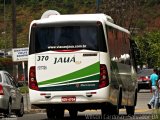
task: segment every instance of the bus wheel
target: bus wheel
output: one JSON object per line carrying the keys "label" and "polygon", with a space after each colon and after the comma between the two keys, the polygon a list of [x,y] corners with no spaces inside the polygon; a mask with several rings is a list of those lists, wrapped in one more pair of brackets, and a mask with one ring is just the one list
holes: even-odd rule
{"label": "bus wheel", "polygon": [[126,106],[126,111],[127,115],[134,115],[135,111],[135,106]]}
{"label": "bus wheel", "polygon": [[102,117],[104,117],[111,114],[110,112],[110,108],[109,105],[104,105],[102,109],[101,110]]}
{"label": "bus wheel", "polygon": [[117,105],[113,105],[111,111],[112,111],[111,114],[114,115],[119,115],[119,106]]}
{"label": "bus wheel", "polygon": [[119,108],[117,104],[117,106],[109,104],[105,105],[101,110],[102,114],[102,116],[111,115],[119,115]]}
{"label": "bus wheel", "polygon": [[52,108],[47,108],[46,110],[48,119],[50,120],[55,119],[55,110]]}
{"label": "bus wheel", "polygon": [[56,115],[56,119],[59,119],[57,120],[62,119],[64,118],[64,109],[62,107],[61,109],[57,108],[55,111]]}
{"label": "bus wheel", "polygon": [[78,111],[74,109],[69,109],[70,118],[75,118],[73,119],[77,118]]}

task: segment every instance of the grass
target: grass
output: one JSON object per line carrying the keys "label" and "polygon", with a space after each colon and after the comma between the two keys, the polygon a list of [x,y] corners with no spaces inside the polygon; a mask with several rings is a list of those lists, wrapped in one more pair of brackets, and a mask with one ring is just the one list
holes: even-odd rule
{"label": "grass", "polygon": [[158,109],[154,109],[156,110],[153,110],[151,118],[151,120],[160,120],[160,110]]}

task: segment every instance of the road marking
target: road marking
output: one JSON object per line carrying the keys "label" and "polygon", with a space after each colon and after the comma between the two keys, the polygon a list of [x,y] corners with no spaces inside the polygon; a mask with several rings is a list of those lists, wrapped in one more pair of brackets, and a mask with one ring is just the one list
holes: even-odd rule
{"label": "road marking", "polygon": [[[135,109],[135,111],[139,112],[140,111],[152,111],[154,109]],[[101,111],[99,110],[85,110],[88,111]],[[126,109],[120,109],[120,111],[126,111]]]}
{"label": "road marking", "polygon": [[[135,112],[138,113],[142,113],[146,112],[153,111],[152,109],[135,109]],[[126,112],[126,109],[120,109],[119,112]],[[102,112],[99,110],[85,110],[88,111],[97,111]]]}
{"label": "road marking", "polygon": [[[135,112],[146,112],[153,111],[153,109],[135,109]],[[86,112],[89,111],[96,111],[101,112],[101,110],[85,110]],[[123,112],[127,111],[125,110],[127,109],[121,109],[118,111]],[[68,110],[65,110],[65,112],[68,112]]]}
{"label": "road marking", "polygon": [[[135,112],[138,113],[142,113],[146,112],[153,111],[152,109],[135,109]],[[125,112],[127,110],[125,109],[120,109],[120,112]]]}
{"label": "road marking", "polygon": [[152,111],[152,109],[136,109],[135,112],[147,112]]}
{"label": "road marking", "polygon": [[3,115],[1,119],[4,120],[17,120],[19,119],[15,116],[17,115],[11,115],[10,117],[4,118],[4,117]]}

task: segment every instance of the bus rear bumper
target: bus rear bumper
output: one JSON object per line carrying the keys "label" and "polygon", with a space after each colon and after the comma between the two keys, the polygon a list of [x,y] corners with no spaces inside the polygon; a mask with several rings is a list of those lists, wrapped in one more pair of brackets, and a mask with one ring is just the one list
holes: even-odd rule
{"label": "bus rear bumper", "polygon": [[[30,90],[30,101],[32,106],[35,106],[39,108],[45,108],[49,106],[62,106],[66,108],[66,107],[71,106],[86,106],[88,109],[90,105],[92,109],[93,107],[97,108],[99,105],[99,107],[105,103],[110,102],[109,99],[109,89],[107,86],[106,88],[102,88],[97,90],[85,91],[70,91],[52,92],[48,92],[42,93],[44,92]],[[34,94],[34,96],[31,96],[31,94]]]}

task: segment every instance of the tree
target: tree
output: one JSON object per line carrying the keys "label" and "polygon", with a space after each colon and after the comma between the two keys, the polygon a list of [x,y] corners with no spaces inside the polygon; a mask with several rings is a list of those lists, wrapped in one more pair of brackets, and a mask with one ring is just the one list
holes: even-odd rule
{"label": "tree", "polygon": [[135,37],[134,40],[135,40],[137,44],[139,49],[140,49],[141,55],[139,63],[142,65],[144,64],[148,64],[149,67],[153,67],[160,66],[160,30],[155,30],[157,31],[147,32],[142,36],[139,36],[141,35]]}
{"label": "tree", "polygon": [[[138,18],[139,14],[138,13],[140,12],[142,8],[140,7],[141,3],[140,5],[140,0],[106,0],[108,1],[103,1],[103,3],[100,8],[100,11],[107,14],[108,15],[110,15],[113,19],[115,23],[130,30],[131,28],[135,28],[136,27],[136,23],[135,22],[139,17]],[[134,30],[136,29],[131,29]],[[131,32],[133,32],[132,30]]]}

